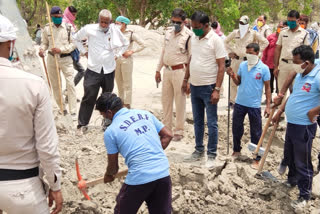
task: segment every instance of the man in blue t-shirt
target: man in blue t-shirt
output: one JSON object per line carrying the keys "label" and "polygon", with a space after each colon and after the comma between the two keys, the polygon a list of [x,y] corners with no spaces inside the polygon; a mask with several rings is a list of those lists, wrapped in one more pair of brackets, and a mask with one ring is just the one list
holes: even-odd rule
{"label": "man in blue t-shirt", "polygon": [[104,180],[105,183],[113,181],[119,169],[118,162],[118,156],[119,152],[125,159],[125,162],[129,169],[128,174],[116,200],[115,213],[119,214],[136,213],[143,202],[146,202],[150,213],[160,213],[167,214],[171,213],[171,179],[169,173],[169,163],[164,151],[169,144],[173,136],[170,130],[163,125],[154,115],[147,111],[139,110],[130,110],[123,107],[123,102],[116,94],[110,93],[103,93],[98,99],[96,103],[96,109],[106,118],[112,121],[111,125],[107,129],[104,134],[104,140],[108,155],[108,165]]}
{"label": "man in blue t-shirt", "polygon": [[[227,71],[228,75],[230,75],[234,83],[239,86],[233,113],[232,133],[233,133],[233,152],[232,156],[236,158],[240,156],[241,146],[241,141],[244,131],[244,127],[243,123],[245,117],[248,113],[250,124],[251,143],[257,144],[262,133],[261,108],[261,100],[263,92],[263,87],[265,87],[266,101],[266,107],[264,115],[268,117],[270,113],[271,92],[270,87],[270,75],[269,68],[259,60],[259,45],[255,43],[251,43],[246,48],[246,56],[247,60],[241,63],[237,74],[229,67]],[[254,167],[258,166],[261,157],[257,156],[253,163]]]}
{"label": "man in blue t-shirt", "polygon": [[311,196],[313,173],[312,159],[311,158],[312,143],[315,136],[317,127],[316,120],[320,110],[320,66],[314,65],[315,57],[314,52],[310,46],[302,45],[293,50],[293,56],[294,70],[297,74],[294,80],[293,91],[284,105],[280,107],[273,119],[273,123],[278,123],[282,113],[285,111],[288,123],[286,133],[284,149],[284,159],[289,168],[288,177],[288,183],[292,186],[298,185],[298,187],[300,192],[298,200],[292,202],[292,207],[304,207]]}

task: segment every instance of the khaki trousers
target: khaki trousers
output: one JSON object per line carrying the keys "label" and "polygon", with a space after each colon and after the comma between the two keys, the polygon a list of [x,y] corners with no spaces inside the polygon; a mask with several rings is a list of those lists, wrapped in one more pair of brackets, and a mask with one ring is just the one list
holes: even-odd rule
{"label": "khaki trousers", "polygon": [[[286,63],[281,61],[279,64],[279,72],[277,80],[278,80],[278,85],[279,91],[280,91],[282,87],[283,87],[286,80],[289,74],[289,73],[293,71],[292,66],[292,64]],[[284,103],[286,101],[287,91],[284,95],[284,100],[283,98],[282,103]]]}
{"label": "khaki trousers", "polygon": [[[59,67],[63,74],[65,78],[66,82],[66,86],[68,97],[69,111],[72,115],[76,113],[76,92],[74,83],[73,78],[73,63],[72,58],[69,56],[62,58],[58,58]],[[56,69],[56,66],[54,58],[52,55],[48,54],[47,61],[47,63],[48,73],[52,89],[55,100],[58,106],[60,107],[60,98],[61,90],[59,93],[58,77]],[[65,111],[65,106],[63,101],[64,109]]]}
{"label": "khaki trousers", "polygon": [[32,178],[9,181],[0,181],[0,210],[2,210],[8,214],[49,214],[49,209],[46,196],[43,187],[43,185],[39,177],[34,177]]}
{"label": "khaki trousers", "polygon": [[119,59],[117,60],[115,76],[116,81],[118,89],[119,97],[123,100],[124,104],[128,104],[131,105],[132,101],[132,81],[133,65],[133,61],[132,57],[130,57],[126,59]]}
{"label": "khaki trousers", "polygon": [[[230,83],[231,87],[230,88],[230,102],[235,103],[237,93],[237,89],[238,87],[231,79]],[[238,59],[232,59],[231,66],[232,69],[235,74],[239,73],[238,72],[239,67],[242,61],[243,63],[243,60],[242,59],[236,60]]]}
{"label": "khaki trousers", "polygon": [[173,102],[175,102],[176,117],[176,121],[175,125],[174,134],[183,135],[185,118],[186,116],[186,95],[182,92],[181,87],[184,80],[185,73],[185,69],[171,70],[165,67],[163,75],[162,96],[162,104],[163,108],[164,118],[163,122],[165,126],[172,130],[173,126]]}

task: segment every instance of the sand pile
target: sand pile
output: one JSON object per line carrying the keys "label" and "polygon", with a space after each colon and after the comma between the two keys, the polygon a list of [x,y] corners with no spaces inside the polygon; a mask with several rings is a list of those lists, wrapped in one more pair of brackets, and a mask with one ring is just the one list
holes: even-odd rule
{"label": "sand pile", "polygon": [[[246,148],[250,138],[248,129],[246,129],[243,141],[243,154],[240,160],[234,162],[226,153],[227,146],[226,139],[226,133],[227,121],[225,116],[219,117],[219,154],[216,168],[210,171],[203,167],[201,161],[190,164],[183,162],[183,157],[193,151],[194,143],[192,119],[189,113],[186,125],[187,134],[183,141],[178,143],[172,142],[166,151],[171,167],[171,174],[173,186],[173,213],[179,214],[184,213],[272,213],[295,213],[290,206],[291,199],[296,199],[299,190],[286,188],[281,182],[285,182],[285,177],[280,177],[275,170],[282,156],[282,139],[283,131],[277,132],[280,137],[276,137],[264,170],[269,170],[279,181],[255,179],[256,171],[250,167],[251,154]],[[61,165],[63,169],[63,191],[65,202],[63,213],[68,214],[84,213],[82,214],[112,213],[115,205],[115,199],[124,179],[116,179],[113,183],[97,185],[87,190],[93,201],[86,201],[76,186],[77,180],[74,163],[78,156],[82,175],[89,180],[103,176],[107,165],[107,156],[103,141],[103,135],[97,118],[96,126],[92,126],[87,135],[76,137],[72,130],[59,133],[60,139]],[[320,198],[313,199],[305,213],[320,213]],[[143,214],[148,213],[147,208],[144,204],[138,213]],[[122,156],[120,162],[120,170],[126,169]]]}

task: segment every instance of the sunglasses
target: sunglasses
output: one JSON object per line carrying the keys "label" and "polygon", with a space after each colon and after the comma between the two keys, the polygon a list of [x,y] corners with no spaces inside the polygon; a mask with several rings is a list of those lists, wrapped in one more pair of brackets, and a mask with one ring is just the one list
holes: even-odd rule
{"label": "sunglasses", "polygon": [[181,25],[183,23],[181,22],[171,21],[172,24],[176,24]]}

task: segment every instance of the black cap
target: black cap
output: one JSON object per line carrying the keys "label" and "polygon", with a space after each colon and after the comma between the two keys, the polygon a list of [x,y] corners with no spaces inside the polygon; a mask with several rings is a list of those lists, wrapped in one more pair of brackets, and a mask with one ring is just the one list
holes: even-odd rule
{"label": "black cap", "polygon": [[56,14],[62,14],[62,11],[60,7],[56,6],[55,6],[53,7],[52,8],[50,13],[51,15]]}

